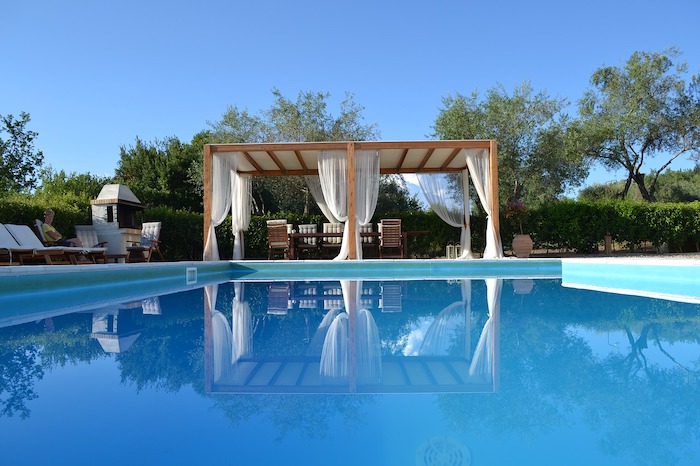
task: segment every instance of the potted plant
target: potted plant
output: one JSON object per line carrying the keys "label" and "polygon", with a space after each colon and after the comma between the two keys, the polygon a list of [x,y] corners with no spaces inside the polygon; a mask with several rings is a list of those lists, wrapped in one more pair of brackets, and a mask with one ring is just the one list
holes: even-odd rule
{"label": "potted plant", "polygon": [[516,257],[523,258],[527,258],[532,252],[534,243],[529,234],[524,233],[522,225],[529,215],[529,211],[523,202],[519,197],[515,196],[508,201],[506,208],[506,218],[510,220],[513,231],[518,232],[514,236],[512,243],[512,250]]}

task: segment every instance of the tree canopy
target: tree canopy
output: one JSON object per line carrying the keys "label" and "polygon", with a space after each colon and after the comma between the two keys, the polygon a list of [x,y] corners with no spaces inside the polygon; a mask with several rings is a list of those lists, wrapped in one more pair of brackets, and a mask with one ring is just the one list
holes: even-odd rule
{"label": "tree canopy", "polygon": [[[626,181],[620,195],[624,197],[633,181],[637,186],[644,200],[655,201],[660,174],[675,160],[684,154],[697,157],[700,153],[700,75],[692,76],[689,84],[682,78],[687,69],[686,63],[674,61],[680,54],[677,49],[672,48],[660,53],[635,52],[622,67],[608,66],[596,70],[591,77],[591,88],[587,90],[579,104],[580,121],[576,125],[577,136],[586,154],[610,169],[623,169],[627,174]],[[646,162],[655,157],[663,157],[665,161],[649,180],[645,175]]]}
{"label": "tree canopy", "polygon": [[[0,130],[0,192],[17,191],[28,191],[35,187],[37,183],[38,172],[43,162],[43,152],[34,149],[34,140],[39,134],[26,128],[27,124],[31,121],[28,113],[22,112],[19,119],[15,119],[13,115],[0,116],[1,125]],[[3,133],[7,133],[6,137]]]}
{"label": "tree canopy", "polygon": [[434,137],[442,139],[498,139],[500,198],[523,197],[532,202],[550,201],[560,197],[569,187],[580,186],[588,171],[582,155],[574,150],[567,136],[569,117],[562,113],[567,103],[565,99],[551,97],[545,92],[536,93],[529,82],[524,82],[510,94],[500,85],[488,90],[483,100],[475,90],[470,96],[459,95],[443,97],[443,108],[437,117],[434,126]]}

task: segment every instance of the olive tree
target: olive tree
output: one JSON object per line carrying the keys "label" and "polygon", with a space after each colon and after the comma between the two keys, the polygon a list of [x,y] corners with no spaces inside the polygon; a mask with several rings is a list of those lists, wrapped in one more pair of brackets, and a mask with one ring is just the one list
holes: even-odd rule
{"label": "olive tree", "polygon": [[[635,52],[622,67],[606,66],[595,71],[591,78],[591,88],[587,90],[579,104],[580,121],[576,130],[586,154],[610,170],[623,169],[627,175],[620,197],[625,197],[632,183],[637,185],[643,199],[650,201],[656,200],[659,176],[675,160],[684,155],[697,157],[700,153],[700,75],[692,76],[688,84],[683,77],[687,70],[686,63],[674,61],[681,54],[677,49],[671,48],[661,53]],[[645,176],[647,162],[653,157],[662,157],[663,162],[650,179]]]}
{"label": "olive tree", "polygon": [[587,174],[587,167],[583,156],[575,151],[568,132],[570,120],[563,111],[567,104],[565,99],[551,97],[544,91],[536,93],[529,82],[525,82],[509,94],[501,84],[488,90],[483,100],[475,90],[469,97],[459,94],[442,98],[444,107],[440,111],[433,127],[435,137],[442,139],[496,139],[498,143],[500,197],[505,200],[514,197],[522,197],[531,202],[543,202],[558,198],[569,188],[581,185]]}

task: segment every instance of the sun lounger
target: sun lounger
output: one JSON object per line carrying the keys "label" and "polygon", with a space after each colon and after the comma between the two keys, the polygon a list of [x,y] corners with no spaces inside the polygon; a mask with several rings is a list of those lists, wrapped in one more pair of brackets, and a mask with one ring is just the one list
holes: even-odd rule
{"label": "sun lounger", "polygon": [[31,253],[20,254],[19,258],[21,264],[45,261],[44,262],[48,264],[63,264],[94,263],[94,261],[90,256],[91,253],[106,252],[106,248],[85,248],[50,246],[44,246],[40,239],[34,233],[28,225],[18,225],[6,224],[5,227],[14,238],[20,247],[32,250]]}
{"label": "sun lounger", "polygon": [[33,248],[24,248],[20,246],[12,235],[7,229],[4,224],[0,224],[0,265],[20,265],[19,256],[23,254],[33,254]]}

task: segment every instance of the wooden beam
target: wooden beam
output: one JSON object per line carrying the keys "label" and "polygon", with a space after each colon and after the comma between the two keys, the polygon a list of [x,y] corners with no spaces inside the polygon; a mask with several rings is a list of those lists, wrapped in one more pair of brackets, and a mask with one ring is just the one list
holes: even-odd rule
{"label": "wooden beam", "polygon": [[255,167],[258,172],[262,172],[264,171],[260,165],[256,162],[248,152],[249,151],[238,151],[242,153],[242,154],[249,163]]}
{"label": "wooden beam", "polygon": [[[455,148],[450,155],[446,160],[441,167],[441,171],[445,171],[449,165],[454,159],[462,150],[461,148]],[[462,169],[459,170],[463,170],[463,167]]]}
{"label": "wooden beam", "polygon": [[287,170],[285,169],[284,165],[273,151],[268,150],[266,152],[268,155],[282,172],[283,176],[287,174]]}
{"label": "wooden beam", "polygon": [[432,155],[434,151],[434,148],[430,148],[423,158],[418,166],[418,167],[415,172],[420,172],[422,171]]}
{"label": "wooden beam", "polygon": [[[308,171],[309,170],[305,163],[300,151],[296,150],[295,149],[294,153],[298,161],[302,167],[302,168],[304,171]],[[317,174],[317,169],[316,172]]]}

